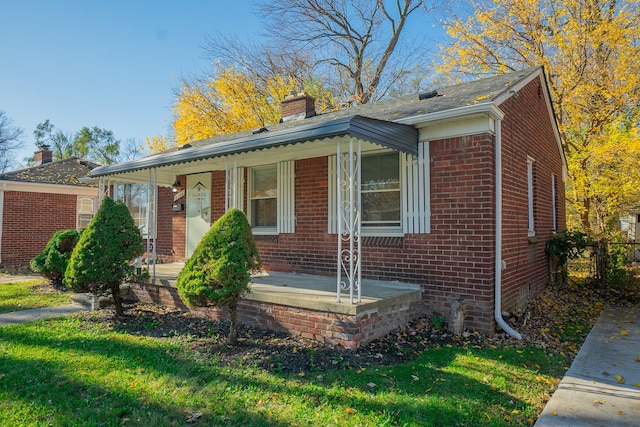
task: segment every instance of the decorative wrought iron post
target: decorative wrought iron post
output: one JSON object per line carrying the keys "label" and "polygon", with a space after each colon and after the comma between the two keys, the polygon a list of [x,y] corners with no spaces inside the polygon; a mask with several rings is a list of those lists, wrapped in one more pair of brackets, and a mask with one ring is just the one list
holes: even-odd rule
{"label": "decorative wrought iron post", "polygon": [[236,161],[234,158],[232,168],[230,165],[228,159],[226,162],[225,187],[225,212],[234,207],[237,207],[236,195],[237,175],[237,166]]}
{"label": "decorative wrought iron post", "polygon": [[361,146],[360,141],[356,139],[356,147],[353,138],[349,140],[349,152],[341,153],[340,143],[337,144],[336,168],[337,178],[337,208],[338,212],[337,219],[338,246],[337,285],[337,302],[341,302],[341,292],[348,289],[350,302],[354,304],[354,292],[357,304],[361,302],[361,195],[360,187],[361,177]]}
{"label": "decorative wrought iron post", "polygon": [[110,180],[99,179],[98,194],[98,196],[97,205],[100,206],[104,198],[110,196]]}

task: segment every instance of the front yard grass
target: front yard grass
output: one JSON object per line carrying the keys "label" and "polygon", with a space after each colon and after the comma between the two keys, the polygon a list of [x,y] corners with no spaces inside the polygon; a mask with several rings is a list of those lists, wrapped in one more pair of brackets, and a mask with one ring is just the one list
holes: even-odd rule
{"label": "front yard grass", "polygon": [[221,366],[215,356],[198,351],[192,336],[181,336],[169,338],[131,334],[85,322],[81,314],[29,324],[0,327],[0,425],[86,426],[111,425],[175,426],[197,421],[197,425],[272,426],[493,426],[531,425],[571,362],[568,356],[533,347],[434,347],[407,364],[296,374],[269,373],[242,360],[232,366]]}
{"label": "front yard grass", "polygon": [[28,281],[8,283],[0,283],[0,313],[4,313],[35,308],[68,304],[70,303],[70,294],[56,290],[48,284],[46,279],[38,279]]}

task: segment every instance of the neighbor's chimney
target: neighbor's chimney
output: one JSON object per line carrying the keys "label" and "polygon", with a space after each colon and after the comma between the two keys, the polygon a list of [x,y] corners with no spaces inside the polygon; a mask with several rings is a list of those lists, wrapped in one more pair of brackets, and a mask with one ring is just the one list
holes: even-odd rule
{"label": "neighbor's chimney", "polygon": [[316,116],[315,107],[315,99],[303,92],[297,93],[292,93],[288,94],[281,103],[281,117],[283,122],[295,120],[300,120],[306,118]]}
{"label": "neighbor's chimney", "polygon": [[48,145],[42,145],[40,149],[34,153],[34,161],[36,166],[38,166],[47,163],[52,162],[52,151],[50,150]]}

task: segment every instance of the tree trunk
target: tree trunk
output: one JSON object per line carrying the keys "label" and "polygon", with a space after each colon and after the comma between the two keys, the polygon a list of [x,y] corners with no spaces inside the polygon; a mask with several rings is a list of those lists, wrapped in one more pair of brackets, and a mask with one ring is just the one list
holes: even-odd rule
{"label": "tree trunk", "polygon": [[236,344],[237,342],[238,335],[237,312],[237,304],[229,305],[230,315],[230,323],[229,344]]}
{"label": "tree trunk", "polygon": [[114,303],[115,310],[117,315],[121,316],[124,314],[122,302],[122,298],[120,294],[120,284],[119,282],[111,285],[111,290]]}

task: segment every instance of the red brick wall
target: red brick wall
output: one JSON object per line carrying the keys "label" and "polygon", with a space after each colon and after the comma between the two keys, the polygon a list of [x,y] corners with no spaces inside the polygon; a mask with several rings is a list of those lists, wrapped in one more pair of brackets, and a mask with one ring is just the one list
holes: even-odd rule
{"label": "red brick wall", "polygon": [[43,250],[48,241],[55,232],[62,229],[75,229],[77,224],[76,214],[77,200],[77,195],[69,195],[27,192],[5,191],[4,196],[1,256],[1,265],[6,266],[28,265],[30,260]]}
{"label": "red brick wall", "polygon": [[[174,203],[179,204],[186,204],[186,195],[174,202],[174,193],[171,188],[166,188],[162,187],[158,189],[158,201],[157,236],[156,251],[161,262],[171,262],[184,260],[186,237],[186,211],[173,211],[172,207]],[[179,176],[177,180],[184,184],[186,180],[185,176]]]}
{"label": "red brick wall", "polygon": [[[433,141],[429,143],[430,172],[431,230],[429,234],[406,235],[401,238],[367,238],[363,239],[362,272],[364,278],[399,281],[422,284],[426,309],[430,312],[446,316],[453,300],[463,298],[467,309],[466,327],[486,332],[493,332],[495,216],[495,147],[492,133]],[[561,160],[543,97],[538,96],[538,80],[519,91],[519,97],[511,98],[500,106],[506,115],[502,124],[503,154],[503,255],[506,265],[503,275],[502,310],[514,311],[521,301],[521,295],[534,295],[547,283],[548,275],[544,246],[551,233],[551,175],[556,174],[558,229],[564,229],[565,218]],[[332,275],[336,273],[337,251],[336,235],[327,235],[328,159],[324,157],[300,160],[295,163],[296,233],[256,237],[264,267],[273,270]],[[535,159],[534,207],[538,242],[530,244],[527,233],[527,155]],[[212,190],[212,222],[224,212],[224,171],[214,171]],[[174,249],[177,254],[184,254],[184,246]],[[179,239],[183,242],[184,231],[180,231]]]}
{"label": "red brick wall", "polygon": [[[506,268],[503,272],[503,309],[514,310],[524,301],[520,301],[521,292],[533,296],[545,286],[549,278],[547,259],[544,252],[545,244],[552,234],[552,175],[556,176],[557,195],[556,199],[558,230],[565,229],[564,186],[562,172],[562,163],[549,117],[546,104],[539,81],[535,80],[518,92],[518,97],[512,97],[503,103],[500,108],[505,112],[502,128],[504,177],[503,184],[503,258],[506,263]],[[528,156],[534,159],[534,218],[536,237],[530,241],[528,237],[528,219],[527,160]]]}
{"label": "red brick wall", "polygon": [[[356,348],[386,334],[396,328],[419,316],[421,309],[420,303],[400,304],[381,310],[374,310],[354,315],[324,312],[302,308],[293,308],[276,304],[245,299],[238,304],[238,319],[241,324],[279,331],[283,331],[309,339],[341,345],[348,348]],[[138,300],[144,303],[153,303],[177,307],[185,311],[190,311],[195,314],[215,320],[228,319],[228,312],[226,308],[202,307],[187,308],[182,302],[175,288],[152,285],[131,284],[131,289]]]}

